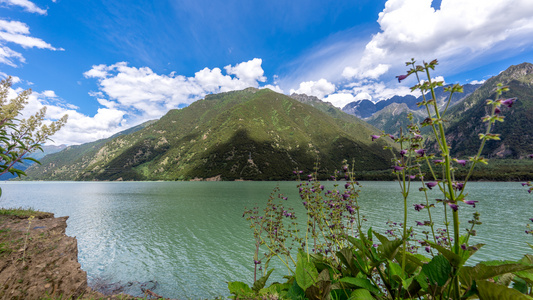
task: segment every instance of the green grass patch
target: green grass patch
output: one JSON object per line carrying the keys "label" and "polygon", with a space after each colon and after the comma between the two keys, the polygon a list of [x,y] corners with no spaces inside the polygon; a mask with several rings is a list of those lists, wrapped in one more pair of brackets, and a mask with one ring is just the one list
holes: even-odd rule
{"label": "green grass patch", "polygon": [[0,208],[0,215],[9,216],[15,216],[24,218],[32,216],[37,216],[41,215],[46,214],[46,213],[32,209],[33,208],[24,209],[20,207],[21,208]]}

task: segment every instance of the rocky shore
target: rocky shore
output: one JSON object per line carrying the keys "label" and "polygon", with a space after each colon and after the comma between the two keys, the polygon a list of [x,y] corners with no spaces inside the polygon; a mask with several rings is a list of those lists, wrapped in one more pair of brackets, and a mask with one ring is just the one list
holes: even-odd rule
{"label": "rocky shore", "polygon": [[56,218],[50,213],[37,212],[27,216],[8,215],[0,215],[0,299],[134,299],[126,295],[106,296],[88,288],[86,272],[82,270],[77,258],[78,254],[77,241],[75,237],[70,237],[65,234],[67,217]]}

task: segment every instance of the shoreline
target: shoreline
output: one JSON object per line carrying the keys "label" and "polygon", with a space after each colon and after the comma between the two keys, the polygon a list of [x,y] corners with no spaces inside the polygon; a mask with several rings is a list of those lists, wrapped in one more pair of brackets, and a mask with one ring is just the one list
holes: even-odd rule
{"label": "shoreline", "polygon": [[[56,217],[51,213],[17,209],[2,209],[0,216],[0,283],[2,287],[0,294],[0,299],[142,299],[146,299],[124,294],[112,295],[105,295],[89,287],[86,271],[82,270],[78,258],[77,238],[65,235],[67,217]],[[145,290],[145,296],[160,296],[149,290]]]}

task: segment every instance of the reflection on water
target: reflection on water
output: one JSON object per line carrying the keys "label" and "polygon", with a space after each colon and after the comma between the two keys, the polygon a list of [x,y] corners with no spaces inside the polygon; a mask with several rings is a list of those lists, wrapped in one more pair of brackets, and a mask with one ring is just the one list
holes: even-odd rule
{"label": "reflection on water", "polygon": [[[113,283],[144,282],[157,282],[157,293],[166,297],[190,298],[194,299],[227,295],[227,281],[242,281],[250,283],[252,279],[252,236],[248,224],[242,217],[243,209],[265,202],[274,187],[279,184],[282,193],[289,197],[289,203],[303,214],[303,208],[300,204],[295,182],[48,182],[1,182],[3,193],[0,204],[5,207],[22,206],[52,212],[57,216],[69,216],[67,234],[78,238],[79,262],[94,284],[103,279]],[[465,227],[472,212],[479,211],[484,225],[477,228],[479,235],[475,241],[488,244],[474,256],[472,260],[501,259],[517,259],[527,252],[525,225],[533,215],[533,201],[519,183],[470,183],[468,200],[479,200],[476,209],[460,209]],[[401,221],[402,202],[399,196],[397,182],[363,182],[360,204],[369,221],[366,226],[382,232],[386,229],[385,221]],[[415,212],[411,204],[425,202],[420,193],[414,192],[409,204],[409,224],[416,228],[415,221],[427,220],[427,214]],[[442,219],[436,219],[435,224],[442,224]],[[325,185],[332,189],[333,182]]]}

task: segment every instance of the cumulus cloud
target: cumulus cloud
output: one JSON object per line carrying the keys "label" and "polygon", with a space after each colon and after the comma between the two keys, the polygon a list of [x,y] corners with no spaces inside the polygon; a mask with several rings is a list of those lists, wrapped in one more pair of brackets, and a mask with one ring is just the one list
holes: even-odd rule
{"label": "cumulus cloud", "polygon": [[47,11],[46,9],[42,9],[40,8],[32,2],[28,0],[0,0],[0,4],[2,4],[8,6],[16,6],[21,7],[26,11],[31,13],[35,13],[43,15],[47,15]]}
{"label": "cumulus cloud", "polygon": [[[45,106],[47,107],[46,119],[43,123],[48,124],[60,118],[65,114],[69,114],[69,119],[66,125],[57,133],[52,138],[53,141],[46,144],[76,144],[99,139],[107,137],[112,134],[124,129],[121,125],[124,113],[120,111],[106,108],[100,108],[94,116],[89,116],[82,114],[77,111],[77,107],[67,103],[62,99],[58,97],[54,91],[48,90],[40,92],[34,92],[29,96],[27,104],[22,112],[21,118],[27,118],[35,113]],[[14,98],[24,90],[20,88],[10,88],[8,92],[8,99]]]}
{"label": "cumulus cloud", "polygon": [[315,96],[321,99],[335,91],[335,85],[322,78],[317,81],[311,81],[301,82],[298,89],[295,90],[293,89],[290,90],[290,94],[296,93],[299,94],[303,94]]}
{"label": "cumulus cloud", "polygon": [[[412,57],[430,60],[437,57],[442,61],[450,61],[458,64],[461,61],[472,61],[481,56],[497,52],[510,51],[517,51],[517,46],[526,44],[533,45],[533,40],[529,39],[533,34],[533,6],[529,0],[508,1],[504,0],[488,0],[484,1],[468,0],[442,0],[440,9],[436,10],[431,6],[432,0],[390,0],[385,3],[385,8],[379,15],[378,21],[381,31],[374,35],[371,41],[367,45],[357,67],[366,78],[373,78],[374,73],[364,73],[370,70],[376,70],[381,65],[398,65],[398,61],[405,61]],[[351,69],[345,68],[346,73],[350,74]]]}
{"label": "cumulus cloud", "polygon": [[262,64],[262,59],[254,58],[252,60],[238,64],[234,67],[230,65],[224,68],[229,75],[234,75],[240,80],[246,84],[250,86],[257,87],[258,82],[266,82],[266,77],[262,75],[264,75],[264,71],[261,66]]}
{"label": "cumulus cloud", "polygon": [[224,67],[225,75],[220,68],[205,68],[195,73],[194,77],[188,77],[171,73],[169,75],[157,74],[147,67],[136,68],[122,62],[111,65],[96,65],[83,74],[87,78],[93,78],[98,79],[99,93],[92,93],[100,104],[109,108],[119,108],[126,112],[130,118],[136,118],[138,122],[160,117],[170,109],[182,107],[210,93],[217,93],[243,89],[249,87],[259,87],[259,82],[267,81],[261,66],[262,60],[256,58],[249,61],[240,63],[234,66],[229,65]]}

